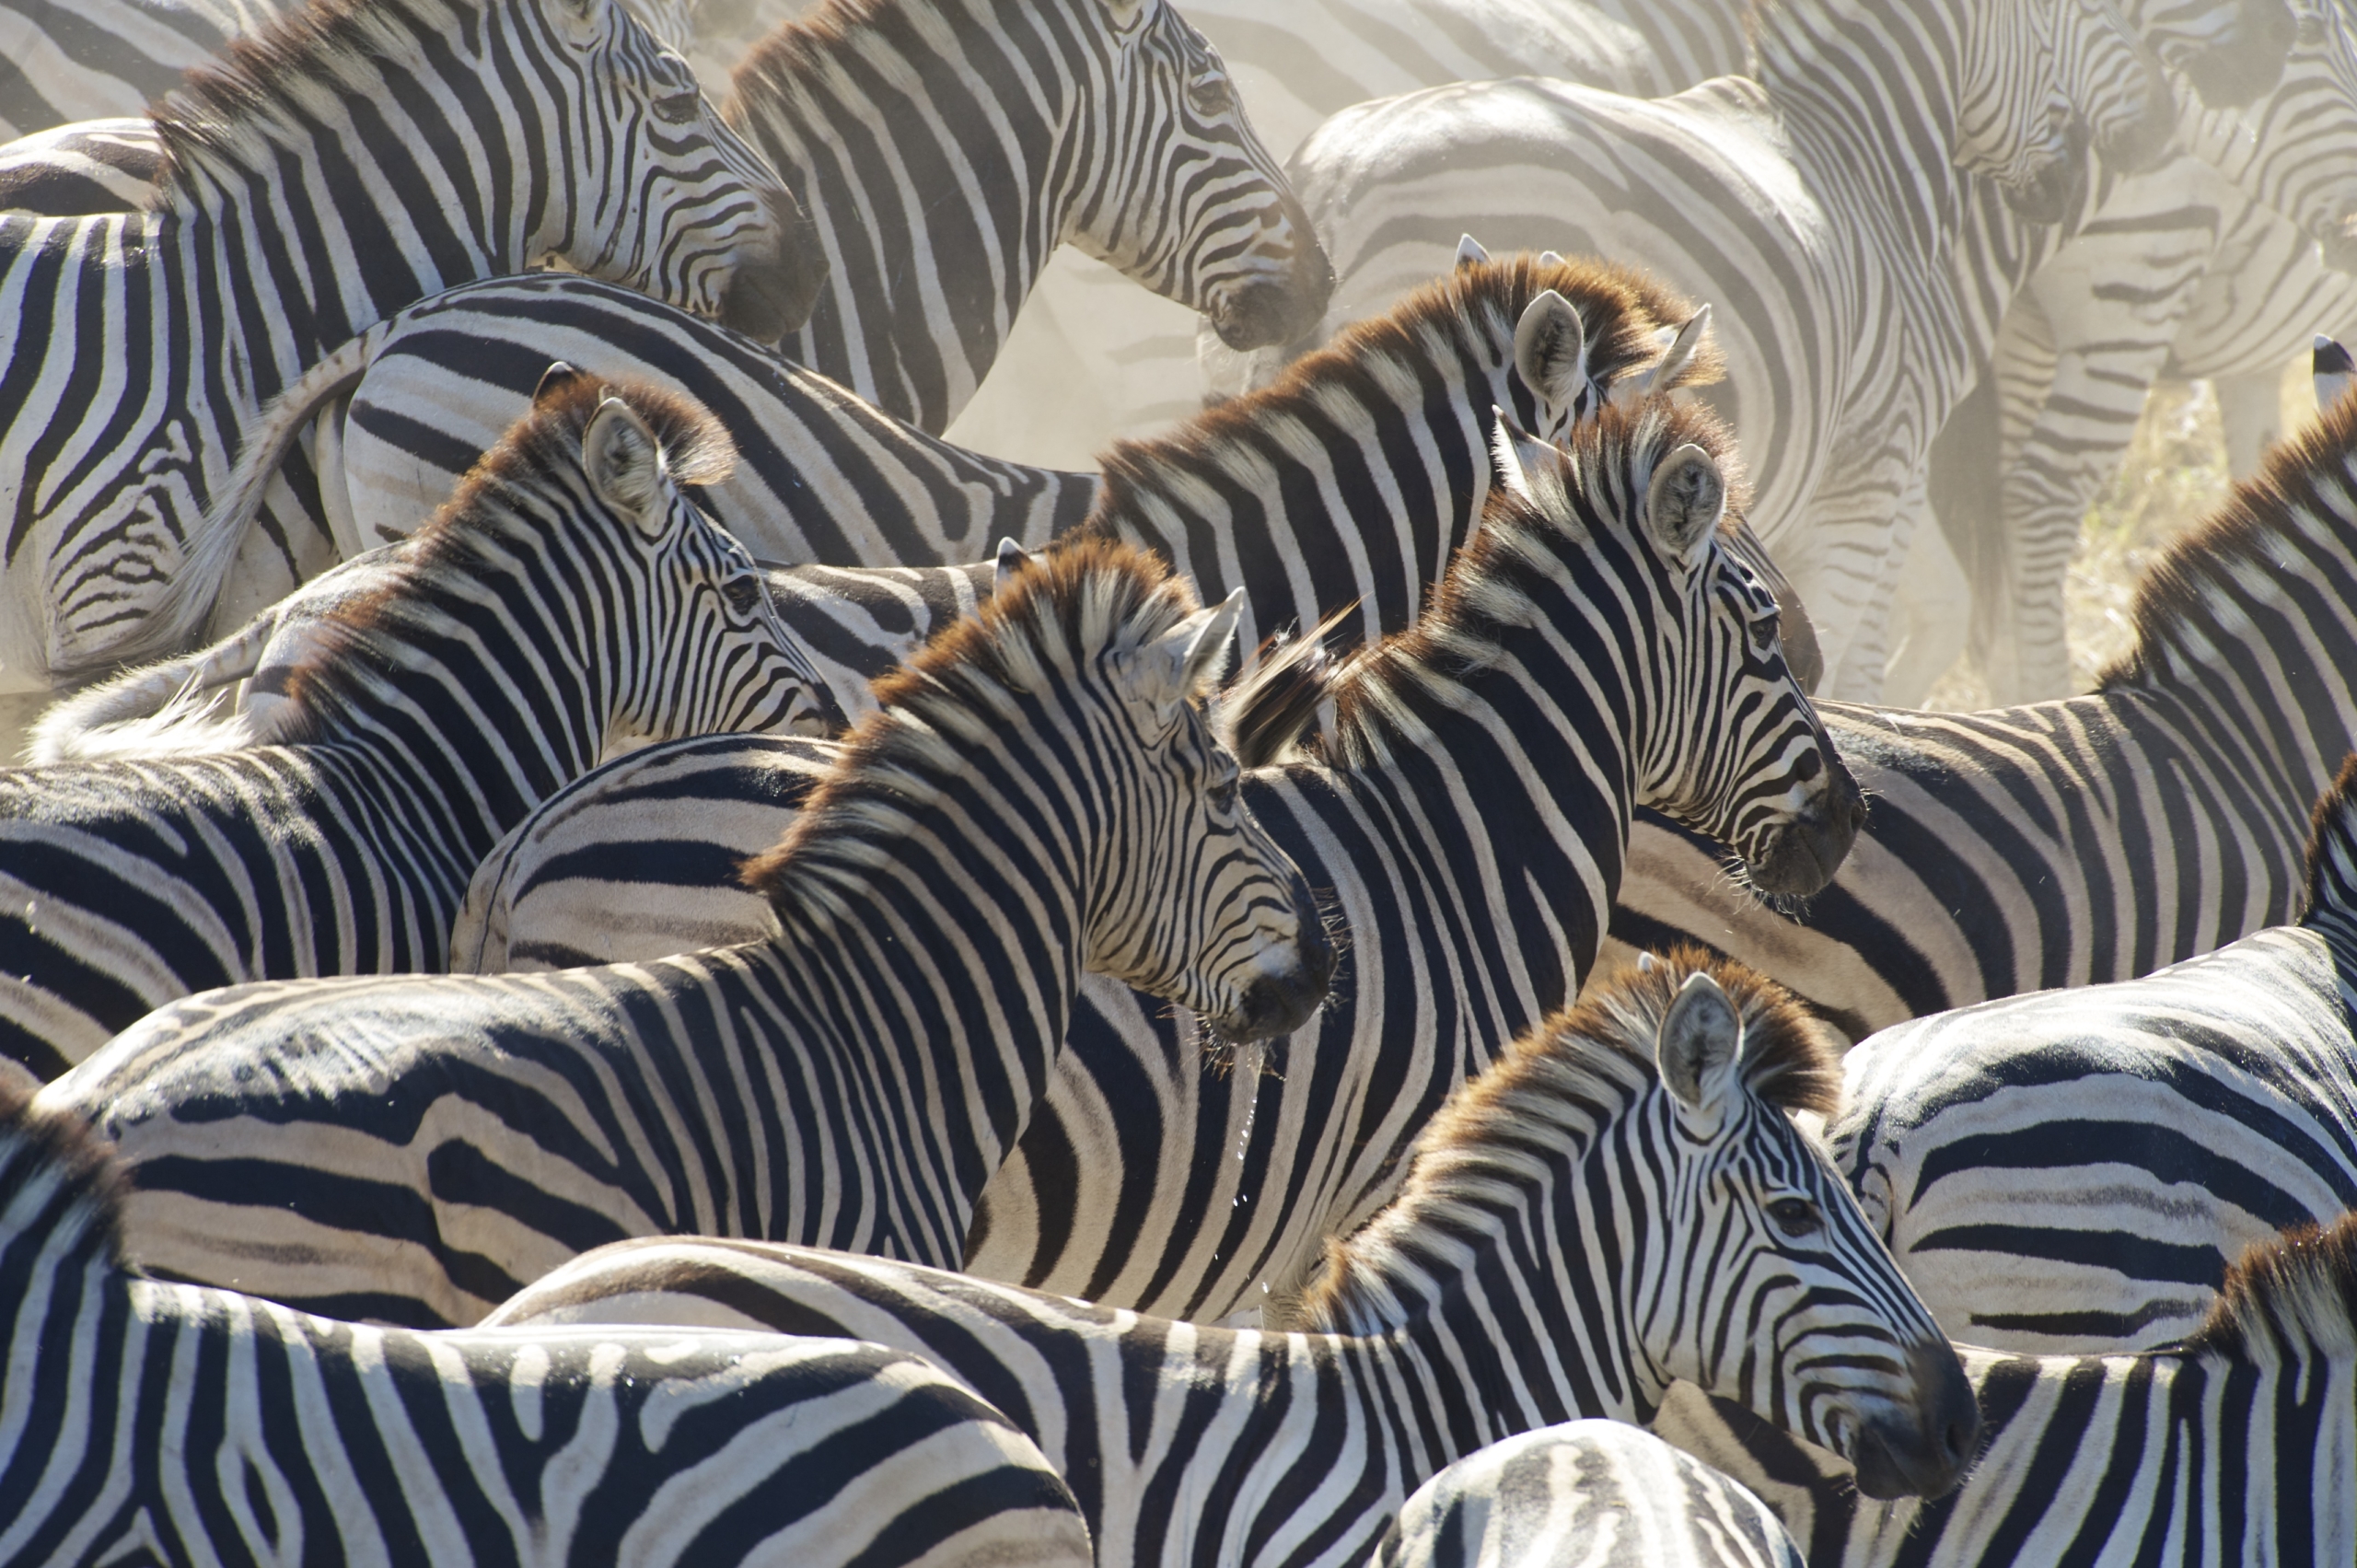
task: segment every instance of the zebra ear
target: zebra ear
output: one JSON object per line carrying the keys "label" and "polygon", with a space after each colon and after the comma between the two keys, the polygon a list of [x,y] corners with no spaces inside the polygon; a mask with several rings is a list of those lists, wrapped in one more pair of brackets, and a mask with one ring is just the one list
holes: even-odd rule
{"label": "zebra ear", "polygon": [[1548,267],[1561,267],[1567,264],[1564,257],[1559,252],[1552,250],[1548,250],[1540,252],[1538,259],[1540,265]]}
{"label": "zebra ear", "polygon": [[1490,261],[1489,252],[1469,233],[1462,233],[1457,243],[1454,265],[1456,270],[1464,270]]}
{"label": "zebra ear", "polygon": [[1170,726],[1187,703],[1207,693],[1224,673],[1245,598],[1239,587],[1217,606],[1193,612],[1150,644],[1121,657],[1115,668],[1126,683],[1125,699],[1144,710],[1148,729],[1156,733]]}
{"label": "zebra ear", "polygon": [[1712,976],[1699,971],[1689,975],[1663,1016],[1656,1046],[1657,1062],[1663,1084],[1686,1109],[1713,1116],[1724,1106],[1725,1094],[1732,1086],[1732,1068],[1741,1054],[1743,1026],[1732,1003]]}
{"label": "zebra ear", "polygon": [[1034,557],[1011,536],[1000,540],[994,553],[994,567],[993,592],[1003,590],[1026,567],[1033,563]]}
{"label": "zebra ear", "polygon": [[583,462],[592,491],[603,502],[627,517],[645,538],[659,538],[669,525],[669,511],[663,502],[667,470],[658,442],[638,414],[619,398],[608,397],[599,403],[583,435]]}
{"label": "zebra ear", "polygon": [[1515,328],[1515,366],[1543,408],[1573,409],[1586,383],[1585,329],[1574,307],[1558,291],[1550,289],[1538,296],[1526,308]]}
{"label": "zebra ear", "polygon": [[1658,360],[1615,389],[1616,394],[1624,391],[1631,397],[1663,392],[1678,384],[1692,365],[1709,324],[1712,308],[1704,303],[1680,328],[1661,330],[1667,342]]}
{"label": "zebra ear", "polygon": [[538,381],[532,398],[534,408],[543,407],[560,396],[570,387],[583,378],[583,373],[568,363],[560,360],[552,362]]}
{"label": "zebra ear", "polygon": [[1726,486],[1714,459],[1700,446],[1689,442],[1670,452],[1655,470],[1650,482],[1645,510],[1645,525],[1654,540],[1666,554],[1689,567],[1699,564],[1716,531],[1725,508]]}
{"label": "zebra ear", "polygon": [[1508,492],[1536,505],[1543,505],[1541,474],[1561,480],[1562,454],[1555,447],[1521,428],[1508,411],[1493,406],[1492,459],[1502,483]]}
{"label": "zebra ear", "polygon": [[2316,407],[2320,412],[2330,409],[2357,376],[2357,364],[2345,347],[2326,334],[2316,333],[2314,338],[2312,347],[2312,380]]}

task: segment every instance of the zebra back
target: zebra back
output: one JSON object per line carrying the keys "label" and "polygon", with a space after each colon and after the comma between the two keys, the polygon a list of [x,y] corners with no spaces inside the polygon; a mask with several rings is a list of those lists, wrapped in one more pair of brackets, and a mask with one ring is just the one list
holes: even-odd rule
{"label": "zebra back", "polygon": [[1052,1563],[1078,1568],[1091,1562],[1087,1534],[1066,1485],[1004,1417],[918,1357],[846,1342],[668,1330],[412,1334],[310,1318],[249,1295],[148,1282],[124,1261],[118,1176],[109,1155],[82,1123],[0,1086],[0,1318],[17,1352],[0,1366],[11,1439],[0,1459],[0,1553],[14,1562],[267,1561],[320,1555],[342,1561],[693,1563]]}
{"label": "zebra back", "polygon": [[1246,119],[1218,55],[1173,6],[1157,0],[1051,0],[1014,9],[933,0],[837,0],[772,31],[738,64],[726,113],[795,184],[827,238],[833,281],[807,322],[784,341],[784,353],[929,432],[943,431],[974,393],[1051,251],[1070,240],[1148,288],[1204,314],[1239,348],[1291,339],[1322,313],[1332,275],[1306,216]]}
{"label": "zebra back", "polygon": [[1883,1568],[1903,1562],[1986,1568],[2024,1561],[2129,1561],[2158,1551],[2165,1562],[2247,1562],[2338,1567],[2357,1544],[2357,1215],[2343,1214],[2327,1227],[2294,1230],[2244,1255],[2208,1319],[2180,1345],[2132,1354],[2016,1357],[1968,1347],[1959,1351],[1988,1422],[1980,1461],[1957,1493],[1930,1503],[1861,1501],[1838,1458],[1789,1439],[1715,1400],[1678,1400],[1656,1423],[1656,1431],[1733,1476],[1766,1500],[1805,1548],[1812,1568]]}
{"label": "zebra back", "polygon": [[1601,1005],[1547,1019],[1419,1135],[1409,1187],[1367,1229],[1335,1249],[1333,1283],[1301,1331],[1204,1329],[889,1261],[794,1248],[682,1238],[603,1248],[527,1288],[494,1315],[496,1324],[689,1323],[855,1335],[925,1351],[1024,1424],[1072,1479],[1106,1562],[1191,1563],[1362,1562],[1409,1489],[1447,1464],[1504,1436],[1578,1414],[1641,1420],[1674,1376],[1744,1399],[1767,1423],[1826,1436],[1857,1456],[1876,1495],[1951,1486],[1978,1434],[1959,1367],[1862,1224],[1839,1180],[1785,1111],[1830,1092],[1833,1063],[1800,1012],[1759,981],[1730,975],[1734,993],[1671,961]]}

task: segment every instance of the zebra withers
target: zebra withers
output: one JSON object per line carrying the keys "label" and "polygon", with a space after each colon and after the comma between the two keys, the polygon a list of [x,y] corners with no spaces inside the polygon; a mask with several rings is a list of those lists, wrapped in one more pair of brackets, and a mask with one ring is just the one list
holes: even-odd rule
{"label": "zebra withers", "polygon": [[1074,1489],[1104,1564],[1360,1564],[1412,1488],[1446,1465],[1506,1435],[1578,1415],[1645,1420],[1673,1378],[1727,1395],[1771,1426],[1840,1446],[1870,1495],[1936,1494],[1955,1485],[1975,1451],[1980,1423],[1955,1356],[1874,1239],[1839,1179],[1787,1112],[1833,1103],[1834,1061],[1798,1007],[1758,980],[1718,979],[1671,959],[1523,1038],[1422,1132],[1401,1195],[1331,1253],[1291,1333],[1197,1327],[880,1260],[746,1242],[668,1237],[601,1249],[528,1287],[492,1318],[496,1325],[691,1324],[857,1336],[925,1356],[1029,1432]]}
{"label": "zebra withers", "polygon": [[1862,1502],[1841,1462],[1720,1402],[1680,1400],[1666,1409],[1656,1429],[1736,1479],[1777,1509],[1816,1568],[1986,1568],[2026,1562],[2264,1563],[2284,1568],[2336,1568],[2357,1558],[2357,1215],[2344,1215],[2321,1231],[2309,1226],[2243,1255],[2208,1318],[2178,1344],[2136,1353],[2030,1357],[1958,1347],[1988,1426],[1980,1458],[1960,1489],[1936,1501]]}
{"label": "zebra withers", "polygon": [[1847,1106],[1827,1134],[1864,1209],[1952,1339],[2016,1352],[2058,1353],[2152,1348],[2190,1333],[2210,1311],[2233,1260],[2297,1225],[2328,1223],[2357,1205],[2357,1039],[2346,999],[2357,965],[2357,757],[2317,805],[2303,917],[2134,981],[2018,996],[1908,1022],[1871,1037],[1849,1055]]}
{"label": "zebra withers", "polygon": [[1411,1495],[1369,1560],[1369,1568],[1549,1568],[1573,1562],[1585,1568],[1806,1568],[1797,1547],[1771,1510],[1741,1485],[1639,1427],[1589,1418],[1544,1427],[1491,1445],[1447,1466]]}
{"label": "zebra withers", "polygon": [[[378,561],[366,587],[322,614],[273,711],[168,728],[154,755],[0,771],[0,1051],[52,1075],[170,998],[246,979],[445,968],[449,921],[475,864],[538,800],[592,766],[612,739],[826,722],[833,703],[774,615],[749,557],[681,496],[677,483],[726,464],[727,438],[697,410],[648,388],[610,391],[588,377],[561,376],[431,524]],[[75,702],[106,703],[105,688]]]}
{"label": "zebra withers", "polygon": [[[0,625],[0,683],[18,691],[177,645],[203,629],[213,596],[169,598],[169,583],[190,572],[217,585],[232,563],[203,562],[203,517],[220,499],[241,440],[275,393],[392,312],[454,284],[523,268],[545,254],[773,335],[807,308],[819,277],[777,177],[705,107],[688,69],[610,0],[331,0],[273,25],[189,81],[156,112],[168,176],[147,212],[70,219],[0,214],[0,285],[14,303],[0,322],[0,503],[12,521]],[[326,563],[312,546],[316,483],[305,459],[261,504],[272,522],[235,575],[229,611],[238,620]],[[511,139],[508,122],[540,129]]]}
{"label": "zebra withers", "polygon": [[331,1322],[248,1296],[147,1280],[126,1263],[110,1154],[75,1120],[30,1111],[20,1090],[0,1083],[0,1323],[10,1349],[0,1368],[9,1441],[0,1448],[0,1557],[12,1563],[501,1562],[547,1568],[574,1563],[819,1565],[1037,1564],[1087,1568],[1090,1543],[1071,1493],[1037,1448],[997,1412],[917,1357],[849,1342],[699,1331],[529,1330],[424,1334]]}
{"label": "zebra withers", "polygon": [[156,1013],[48,1091],[100,1124],[128,1161],[127,1224],[142,1260],[178,1277],[231,1283],[292,1304],[420,1325],[470,1322],[528,1280],[589,1246],[633,1235],[695,1233],[801,1240],[956,1265],[980,1191],[1020,1136],[1060,1059],[1080,974],[1094,970],[1194,1009],[1238,1042],[1292,1030],[1320,1001],[1334,958],[1306,884],[1243,805],[1235,761],[1213,738],[1199,700],[1223,661],[1237,607],[1196,610],[1188,587],[1143,552],[1091,540],[1028,568],[888,682],[792,831],[744,872],[772,912],[759,940],[662,960],[525,976],[323,981],[216,991]]}

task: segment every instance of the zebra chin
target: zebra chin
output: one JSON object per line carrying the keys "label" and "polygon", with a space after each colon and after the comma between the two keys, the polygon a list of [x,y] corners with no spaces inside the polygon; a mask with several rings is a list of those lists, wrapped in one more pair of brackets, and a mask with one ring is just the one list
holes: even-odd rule
{"label": "zebra chin", "polygon": [[[1242,1044],[1290,1034],[1313,1018],[1326,998],[1337,963],[1337,951],[1313,910],[1304,909],[1292,950],[1279,968],[1265,968],[1245,985],[1237,1005],[1220,1014],[1203,1016],[1213,1032],[1227,1041]],[[1260,960],[1265,966],[1275,954]]]}
{"label": "zebra chin", "polygon": [[830,277],[830,269],[819,231],[800,204],[787,195],[784,201],[769,199],[773,239],[741,258],[731,274],[722,295],[716,319],[724,326],[769,345],[807,322]]}
{"label": "zebra chin", "polygon": [[1952,1346],[1941,1339],[1919,1342],[1907,1354],[1914,1397],[1903,1407],[1887,1404],[1873,1413],[1857,1413],[1847,1457],[1855,1468],[1858,1491],[1865,1496],[1882,1501],[1909,1496],[1937,1498],[1957,1488],[1978,1457],[1984,1424],[1972,1388]]}
{"label": "zebra chin", "polygon": [[1847,769],[1836,762],[1827,784],[1802,812],[1764,827],[1753,835],[1742,856],[1746,878],[1760,893],[1807,897],[1819,891],[1831,881],[1845,860],[1865,819],[1866,807],[1863,795]]}

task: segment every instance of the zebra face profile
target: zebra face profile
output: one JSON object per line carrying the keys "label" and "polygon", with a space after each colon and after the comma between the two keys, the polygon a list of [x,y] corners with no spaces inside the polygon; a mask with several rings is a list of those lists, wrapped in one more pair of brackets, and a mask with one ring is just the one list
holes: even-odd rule
{"label": "zebra face profile", "polygon": [[[1652,961],[1600,1006],[1629,1041],[1650,1041],[1658,1076],[1634,1114],[1619,1119],[1607,1134],[1613,1156],[1664,1172],[1648,1214],[1627,1222],[1637,1332],[1662,1372],[1745,1405],[1759,1416],[1852,1460],[1866,1495],[1943,1494],[1960,1480],[1977,1452],[1980,1416],[1952,1347],[1904,1280],[1826,1155],[1792,1122],[1788,1110],[1835,1109],[1840,1077],[1830,1051],[1790,999],[1743,970],[1708,966],[1699,951]],[[1701,1298],[1692,1260],[1712,1260]]]}
{"label": "zebra face profile", "polygon": [[[1629,410],[1611,405],[1573,431],[1568,448],[1536,440],[1501,418],[1497,457],[1509,492],[1551,513],[1576,517],[1575,491],[1609,498],[1602,511],[1639,521],[1624,542],[1638,552],[1627,562],[1632,584],[1651,592],[1653,635],[1633,641],[1636,677],[1650,691],[1642,732],[1633,738],[1639,800],[1732,847],[1754,887],[1771,893],[1812,893],[1826,885],[1845,856],[1864,814],[1864,800],[1783,656],[1778,595],[1747,563],[1725,522],[1729,490],[1720,454],[1725,438],[1706,416],[1655,400]],[[1612,449],[1635,459],[1621,471],[1607,471],[1597,457]]]}
{"label": "zebra face profile", "polygon": [[1066,238],[1155,291],[1202,312],[1224,343],[1237,351],[1286,343],[1306,334],[1322,316],[1333,285],[1333,271],[1303,208],[1253,131],[1219,53],[1165,0],[1099,0],[1112,42],[1103,68],[1128,86],[1091,96],[1111,111],[1086,131],[1090,155],[1076,161],[1096,171],[1093,182],[1072,195]]}
{"label": "zebra face profile", "polygon": [[2229,7],[2212,0],[2144,0],[2144,4],[2122,7],[2154,44],[2165,67],[2183,72],[2203,103],[2215,109],[2241,106],[2272,88],[2281,78],[2297,24],[2287,0],[2243,0]]}
{"label": "zebra face profile", "polygon": [[578,79],[549,136],[566,198],[551,205],[571,229],[549,236],[546,247],[582,270],[710,317],[759,340],[772,341],[807,318],[827,275],[826,259],[805,213],[765,159],[713,110],[685,59],[664,46],[616,0],[540,0],[556,29],[555,52]]}
{"label": "zebra face profile", "polygon": [[1960,168],[1992,178],[2015,213],[2033,223],[2061,223],[2083,204],[2090,174],[2087,153],[2091,144],[2117,172],[2143,167],[2163,153],[2175,128],[2176,105],[2158,59],[2106,0],[1976,0],[1959,7],[1961,62],[1956,161]]}
{"label": "zebra face profile", "polygon": [[2296,38],[2276,88],[2247,110],[2211,110],[2196,116],[2187,137],[2189,150],[2319,242],[2327,265],[2357,273],[2357,22],[2340,3],[2301,6]]}
{"label": "zebra face profile", "polygon": [[[842,716],[808,656],[778,620],[761,574],[744,547],[693,507],[677,486],[725,475],[734,453],[724,432],[700,410],[638,387],[621,397],[564,365],[553,366],[536,394],[536,412],[568,412],[567,425],[579,428],[580,480],[593,506],[613,515],[626,563],[613,575],[615,623],[603,641],[615,667],[628,673],[612,696],[608,743],[625,738],[664,739],[718,731],[780,727],[817,734],[840,726]],[[551,528],[557,560],[587,575],[592,563],[563,554],[562,528]]]}

